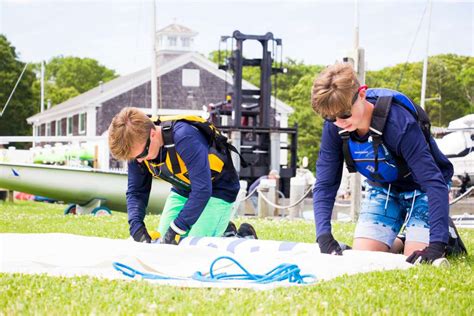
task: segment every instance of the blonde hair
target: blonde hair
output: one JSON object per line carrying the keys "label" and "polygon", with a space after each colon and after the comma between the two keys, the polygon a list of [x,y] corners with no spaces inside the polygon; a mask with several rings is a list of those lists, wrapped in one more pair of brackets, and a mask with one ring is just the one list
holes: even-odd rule
{"label": "blonde hair", "polygon": [[130,156],[133,144],[142,142],[146,142],[150,134],[150,130],[154,128],[154,124],[147,115],[137,108],[127,107],[121,110],[113,119],[108,129],[108,141],[111,154],[117,159],[122,160],[129,160],[135,158]]}
{"label": "blonde hair", "polygon": [[323,116],[336,116],[341,113],[350,111],[352,106],[351,102],[354,95],[357,91],[360,85],[353,68],[349,63],[339,63],[328,67],[320,73],[313,83],[311,100],[313,110],[317,113]]}

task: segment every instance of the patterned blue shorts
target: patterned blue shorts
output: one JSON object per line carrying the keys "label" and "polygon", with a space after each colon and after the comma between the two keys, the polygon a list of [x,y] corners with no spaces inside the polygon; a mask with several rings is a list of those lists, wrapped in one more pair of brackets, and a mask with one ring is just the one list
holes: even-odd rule
{"label": "patterned blue shorts", "polygon": [[391,191],[388,197],[388,190],[380,187],[373,187],[368,185],[365,199],[364,199],[355,232],[354,238],[366,238],[376,240],[385,243],[388,247],[392,246],[394,240],[399,233],[405,222],[406,230],[406,240],[416,242],[429,243],[429,223],[428,219],[429,211],[427,194],[418,190],[400,193]]}

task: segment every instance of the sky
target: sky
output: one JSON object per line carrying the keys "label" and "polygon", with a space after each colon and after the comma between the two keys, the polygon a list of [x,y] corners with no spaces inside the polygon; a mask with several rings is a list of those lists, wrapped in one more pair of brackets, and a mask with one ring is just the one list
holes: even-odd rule
{"label": "sky", "polygon": [[[46,61],[57,55],[94,58],[104,65],[123,75],[148,67],[151,62],[152,0],[97,0],[93,1],[75,0],[0,0],[0,30],[17,50],[20,60],[32,62]],[[302,0],[280,1],[254,0],[250,1],[208,0],[156,0],[156,21],[158,30],[174,22],[189,27],[199,33],[195,40],[195,50],[206,55],[211,51],[217,50],[220,36],[231,35],[235,29],[247,34],[263,34],[270,32],[283,41],[283,57],[295,59],[308,64],[329,65],[347,55],[354,47],[355,1],[306,1]],[[359,45],[365,49],[367,70],[374,70],[408,61],[422,61],[427,51],[428,21],[428,0],[396,1],[378,1],[360,0],[358,4],[359,12]],[[432,1],[428,55],[446,53],[473,56],[474,48],[474,1]],[[244,45],[244,56],[249,57],[258,57],[258,46]]]}

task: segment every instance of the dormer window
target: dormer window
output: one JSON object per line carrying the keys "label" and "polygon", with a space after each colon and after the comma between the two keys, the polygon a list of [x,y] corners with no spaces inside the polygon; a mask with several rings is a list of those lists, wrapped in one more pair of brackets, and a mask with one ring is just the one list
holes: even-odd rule
{"label": "dormer window", "polygon": [[170,36],[172,37],[168,37],[168,46],[176,46],[177,44],[177,38],[174,36]]}
{"label": "dormer window", "polygon": [[191,42],[190,38],[181,38],[183,48],[184,47],[190,47],[191,43]]}

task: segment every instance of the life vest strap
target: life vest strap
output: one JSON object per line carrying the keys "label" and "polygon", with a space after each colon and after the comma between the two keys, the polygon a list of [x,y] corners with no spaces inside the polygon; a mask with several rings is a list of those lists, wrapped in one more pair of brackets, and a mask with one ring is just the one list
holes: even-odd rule
{"label": "life vest strap", "polygon": [[392,102],[392,96],[380,96],[377,100],[372,114],[372,118],[370,126],[370,131],[371,135],[377,134],[378,135],[382,135],[391,106]]}
{"label": "life vest strap", "polygon": [[379,147],[382,143],[382,137],[386,122],[391,106],[392,100],[392,96],[382,96],[377,99],[376,105],[373,110],[371,124],[369,129],[369,133],[372,139],[372,143],[374,154],[374,172],[371,174],[374,179],[379,180],[383,180],[383,177],[378,173],[379,167],[379,162],[378,157],[379,151]]}
{"label": "life vest strap", "polygon": [[172,125],[173,121],[165,121],[161,123],[163,139],[164,141],[164,145],[167,150],[168,151],[172,169],[171,172],[175,174],[177,174],[181,173],[181,168],[178,161],[177,156],[172,130]]}
{"label": "life vest strap", "polygon": [[351,173],[356,173],[357,171],[355,163],[350,152],[349,144],[350,134],[348,131],[342,130],[339,133],[343,143],[343,147],[342,147],[344,159],[346,163],[347,170]]}

